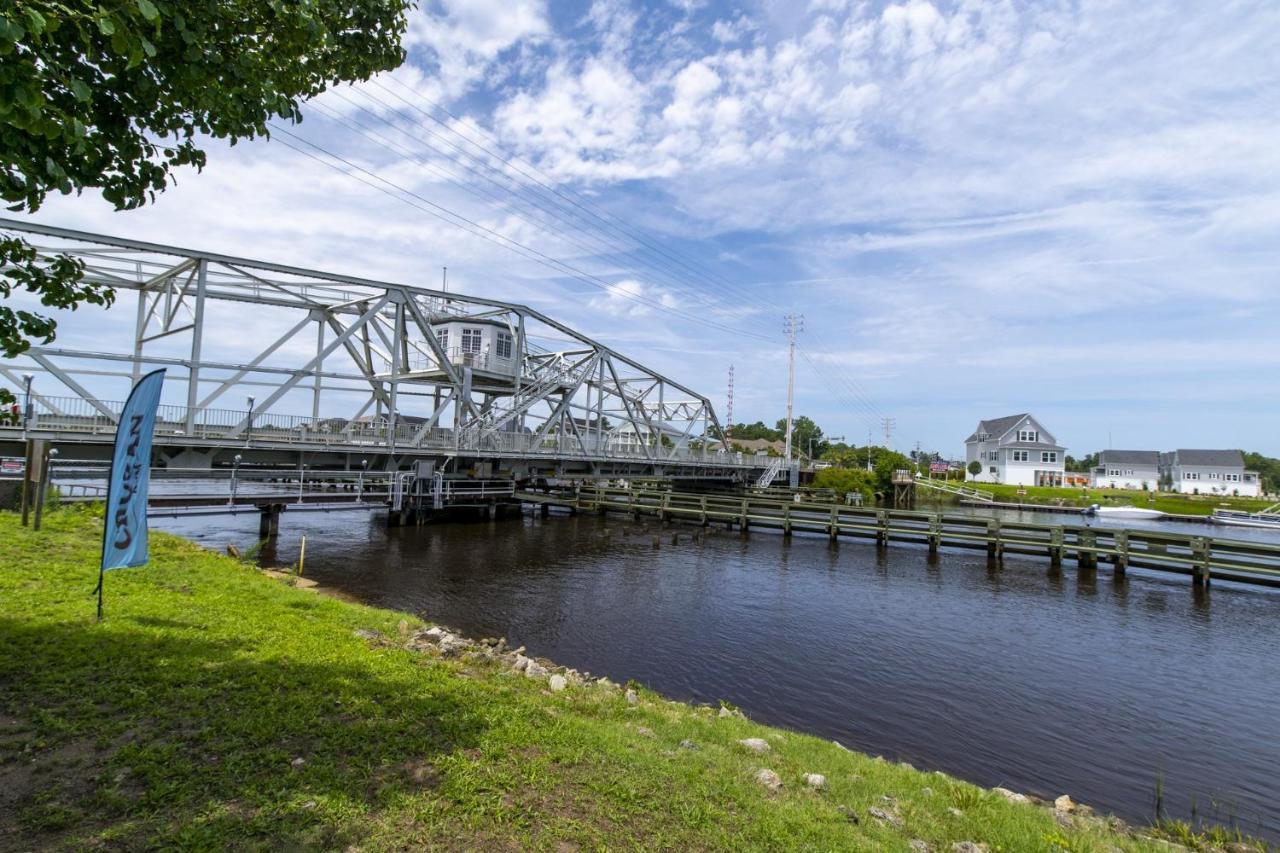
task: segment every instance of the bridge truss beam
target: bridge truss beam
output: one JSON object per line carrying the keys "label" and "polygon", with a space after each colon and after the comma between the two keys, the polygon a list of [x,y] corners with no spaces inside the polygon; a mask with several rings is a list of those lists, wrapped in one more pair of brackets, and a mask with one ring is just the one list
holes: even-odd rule
{"label": "bridge truss beam", "polygon": [[[407,458],[417,455],[572,459],[605,464],[639,459],[659,468],[723,469],[742,474],[759,464],[728,451],[709,398],[530,307],[497,300],[2,219],[0,231],[23,235],[46,260],[67,253],[86,263],[86,280],[135,294],[136,312],[129,335],[108,311],[99,335],[77,337],[62,346],[36,346],[12,362],[0,362],[0,376],[14,382],[19,371],[41,374],[36,427],[66,438],[112,432],[128,386],[146,370],[165,366],[169,372],[157,443],[212,447],[305,445]],[[249,400],[242,408],[226,408],[238,390]],[[67,392],[56,394],[48,379]]]}

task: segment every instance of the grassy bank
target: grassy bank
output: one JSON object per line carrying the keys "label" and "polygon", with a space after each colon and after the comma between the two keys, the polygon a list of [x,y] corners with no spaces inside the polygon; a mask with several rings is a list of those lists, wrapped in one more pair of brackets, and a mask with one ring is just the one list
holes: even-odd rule
{"label": "grassy bank", "polygon": [[[963,841],[1008,851],[1169,849],[1106,820],[1016,802],[959,781],[850,752],[816,738],[764,727],[738,716],[567,676],[568,688],[512,667],[523,659],[496,646],[441,639],[407,616],[343,602],[290,586],[171,535],[154,534],[151,567],[108,574],[107,620],[94,622],[92,595],[101,526],[88,510],[64,509],[49,516],[40,534],[21,529],[12,513],[0,519],[0,849],[62,847],[555,849],[604,848],[946,850]],[[756,778],[765,768],[783,783],[773,791]],[[738,742],[759,737],[768,749],[758,753]],[[824,787],[806,784],[808,773],[825,775]]]}
{"label": "grassy bank", "polygon": [[997,501],[1013,503],[1027,503],[1083,507],[1095,504],[1106,506],[1130,505],[1154,509],[1168,513],[1191,515],[1210,515],[1217,508],[1256,512],[1275,502],[1271,500],[1202,495],[1187,495],[1136,490],[1027,487],[1013,485],[964,482],[963,486],[990,494]]}

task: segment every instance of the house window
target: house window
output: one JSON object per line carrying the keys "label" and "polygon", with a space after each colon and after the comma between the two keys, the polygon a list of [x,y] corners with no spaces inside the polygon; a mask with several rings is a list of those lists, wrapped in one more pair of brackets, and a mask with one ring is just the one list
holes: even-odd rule
{"label": "house window", "polygon": [[1022,442],[1027,442],[1034,443],[1038,442],[1038,431],[1032,430],[1019,430],[1018,435],[1018,440]]}
{"label": "house window", "polygon": [[1228,481],[1235,482],[1240,481],[1240,474],[1228,474],[1224,474],[1224,479]]}
{"label": "house window", "polygon": [[1221,478],[1219,472],[1211,472],[1209,478],[1209,479],[1213,480],[1217,480]]}
{"label": "house window", "polygon": [[1120,476],[1121,474],[1120,469],[1110,469],[1107,471],[1107,475],[1113,477]]}
{"label": "house window", "polygon": [[508,359],[512,357],[513,345],[513,339],[512,335],[506,332],[500,331],[497,334],[496,347],[497,356],[501,358]]}
{"label": "house window", "polygon": [[1057,463],[1057,452],[1046,452],[1041,452],[1041,457],[1042,463]]}
{"label": "house window", "polygon": [[997,469],[994,465],[989,468],[989,473],[993,475],[997,474]]}
{"label": "house window", "polygon": [[1011,460],[1017,462],[1024,462],[1029,461],[1029,451],[1025,450],[1013,450],[1011,453]]}
{"label": "house window", "polygon": [[1189,480],[1199,480],[1200,476],[1199,472],[1186,471],[1188,472],[1184,472],[1184,479]]}
{"label": "house window", "polygon": [[461,336],[461,351],[465,354],[469,353],[476,354],[481,352],[482,341],[483,333],[481,329],[475,328],[463,328]]}
{"label": "house window", "polygon": [[447,353],[449,345],[449,332],[448,328],[444,328],[437,331],[437,335],[441,348]]}

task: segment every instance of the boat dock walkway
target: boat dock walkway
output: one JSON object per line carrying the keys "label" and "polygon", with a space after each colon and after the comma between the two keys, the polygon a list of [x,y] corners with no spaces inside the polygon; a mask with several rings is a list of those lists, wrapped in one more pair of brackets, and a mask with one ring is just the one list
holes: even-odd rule
{"label": "boat dock walkway", "polygon": [[1280,545],[1180,533],[1096,527],[1085,524],[1049,524],[910,510],[896,510],[789,501],[745,495],[590,486],[582,486],[575,496],[566,493],[555,501],[544,495],[539,503],[553,503],[580,511],[619,512],[702,524],[723,523],[746,532],[753,526],[780,529],[785,536],[795,532],[824,534],[834,543],[843,537],[874,540],[881,548],[895,541],[925,545],[932,554],[942,547],[985,550],[990,559],[999,563],[1007,553],[1045,557],[1055,566],[1074,559],[1081,569],[1095,569],[1099,562],[1111,562],[1117,577],[1132,567],[1190,576],[1197,586],[1208,585],[1212,579],[1280,587]]}

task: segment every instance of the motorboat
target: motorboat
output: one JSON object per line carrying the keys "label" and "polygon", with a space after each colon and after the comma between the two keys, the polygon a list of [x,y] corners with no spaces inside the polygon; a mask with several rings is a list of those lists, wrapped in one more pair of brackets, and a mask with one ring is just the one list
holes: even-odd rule
{"label": "motorboat", "polygon": [[1094,504],[1084,510],[1084,514],[1101,518],[1113,518],[1131,520],[1152,520],[1164,517],[1165,513],[1157,510],[1128,505],[1120,506],[1103,506]]}
{"label": "motorboat", "polygon": [[1244,511],[1216,509],[1211,516],[1212,521],[1219,524],[1267,529],[1280,531],[1280,513],[1267,512],[1249,513]]}

